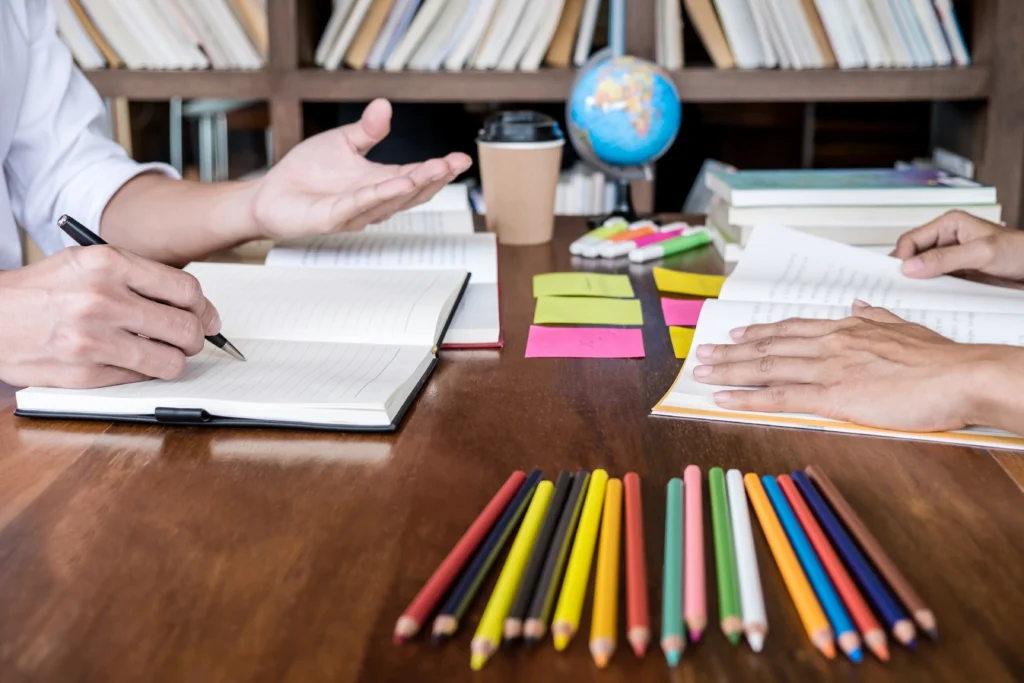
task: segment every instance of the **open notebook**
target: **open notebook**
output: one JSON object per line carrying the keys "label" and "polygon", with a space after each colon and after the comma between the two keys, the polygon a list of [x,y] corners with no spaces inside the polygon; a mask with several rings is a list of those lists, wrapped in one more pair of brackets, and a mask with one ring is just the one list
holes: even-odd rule
{"label": "open notebook", "polygon": [[[913,281],[900,273],[900,260],[832,242],[786,228],[765,226],[755,230],[736,269],[725,282],[719,299],[704,303],[692,344],[730,344],[729,330],[746,325],[778,321],[792,317],[839,319],[850,315],[852,301],[857,298],[888,309],[907,320],[918,323],[959,342],[1024,345],[1024,291],[990,286],[949,277]],[[653,414],[797,427],[1006,448],[1024,448],[1024,439],[999,430],[971,428],[954,432],[919,434],[874,429],[809,415],[738,412],[719,408],[712,400],[713,393],[724,388],[696,382],[691,371],[700,361],[690,356],[669,391],[653,409]]]}
{"label": "open notebook", "polygon": [[199,279],[208,298],[216,304],[224,324],[223,333],[247,356],[247,363],[236,360],[209,344],[189,362],[183,378],[173,381],[156,380],[91,390],[30,388],[17,392],[17,414],[25,416],[132,420],[192,424],[248,424],[354,430],[393,430],[437,362],[436,350],[468,281],[468,272],[457,270],[424,271],[310,270],[259,266],[201,263],[186,269]]}
{"label": "open notebook", "polygon": [[386,222],[369,227],[363,232],[344,233],[285,241],[275,246],[267,256],[266,265],[311,268],[359,268],[389,270],[420,269],[464,269],[471,274],[470,283],[443,342],[444,348],[497,347],[502,345],[500,319],[497,242],[493,233],[474,233],[472,217],[463,189],[460,194],[465,203],[449,193],[433,199],[435,209],[411,210],[397,214]]}

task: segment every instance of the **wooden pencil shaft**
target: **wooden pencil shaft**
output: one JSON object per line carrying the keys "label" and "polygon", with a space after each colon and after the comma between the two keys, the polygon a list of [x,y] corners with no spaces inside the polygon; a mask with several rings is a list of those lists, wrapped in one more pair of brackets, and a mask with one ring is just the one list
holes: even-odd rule
{"label": "wooden pencil shaft", "polygon": [[627,629],[642,629],[649,631],[650,621],[647,591],[647,574],[645,552],[641,489],[640,477],[634,473],[627,473],[624,478],[624,487],[626,526],[626,576],[627,598]]}
{"label": "wooden pencil shaft", "polygon": [[568,558],[573,538],[581,513],[590,478],[589,472],[581,470],[575,474],[571,491],[563,509],[542,570],[540,579],[528,611],[528,618],[539,622],[544,628],[549,623]]}
{"label": "wooden pencil shaft", "polygon": [[[684,472],[685,493],[684,498],[685,511],[684,586],[684,617],[691,630],[701,630],[707,622],[705,582],[704,541],[702,481],[700,468],[691,464]],[[694,624],[700,624],[700,629],[694,629]]]}
{"label": "wooden pencil shaft", "polygon": [[741,471],[733,469],[727,472],[727,486],[736,558],[742,616],[744,628],[760,627],[763,636],[767,629],[767,617],[748,506]]}
{"label": "wooden pencil shaft", "polygon": [[711,503],[712,520],[718,589],[720,618],[724,628],[726,620],[732,617],[741,625],[741,612],[733,540],[724,473],[720,466],[709,469],[709,495]]}
{"label": "wooden pencil shaft", "polygon": [[602,517],[594,591],[591,636],[592,641],[603,640],[614,648],[617,632],[617,614],[619,578],[619,563],[621,539],[621,524],[623,497],[623,488],[621,480],[612,478],[607,483]]}
{"label": "wooden pencil shaft", "polygon": [[595,549],[608,477],[606,471],[598,469],[592,475],[580,521],[567,566],[565,576],[554,614],[554,623],[570,627],[573,633],[578,629]]}
{"label": "wooden pencil shaft", "polygon": [[662,620],[661,637],[663,641],[676,637],[684,638],[682,610],[683,558],[683,484],[681,479],[675,477],[668,482],[666,498],[666,514],[664,548],[664,559],[662,583]]}
{"label": "wooden pencil shaft", "polygon": [[552,538],[556,530],[561,513],[570,492],[572,484],[572,473],[566,470],[561,472],[558,476],[547,512],[519,584],[508,618],[521,621],[525,619],[545,561],[549,551]]}

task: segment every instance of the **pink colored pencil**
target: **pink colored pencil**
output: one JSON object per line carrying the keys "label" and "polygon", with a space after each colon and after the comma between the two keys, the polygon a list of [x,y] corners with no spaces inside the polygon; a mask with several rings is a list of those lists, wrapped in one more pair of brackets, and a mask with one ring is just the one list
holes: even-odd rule
{"label": "pink colored pencil", "polygon": [[452,549],[399,618],[394,631],[394,642],[400,644],[417,633],[439,601],[453,582],[509,503],[525,480],[527,475],[522,471],[514,471],[496,494]]}
{"label": "pink colored pencil", "polygon": [[685,542],[685,571],[684,620],[688,629],[690,642],[698,642],[707,623],[705,576],[703,508],[702,499],[702,474],[699,466],[691,465],[684,470]]}

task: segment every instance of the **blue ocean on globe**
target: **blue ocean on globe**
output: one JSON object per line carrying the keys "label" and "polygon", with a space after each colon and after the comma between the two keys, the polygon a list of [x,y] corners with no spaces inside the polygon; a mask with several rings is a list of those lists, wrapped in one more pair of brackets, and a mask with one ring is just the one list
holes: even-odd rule
{"label": "blue ocean on globe", "polygon": [[581,75],[573,92],[570,105],[570,124],[573,128],[573,140],[587,148],[582,153],[590,152],[599,160],[611,166],[632,166],[653,162],[666,152],[676,137],[681,123],[681,106],[675,86],[664,72],[652,63],[632,57],[618,57],[600,61]]}

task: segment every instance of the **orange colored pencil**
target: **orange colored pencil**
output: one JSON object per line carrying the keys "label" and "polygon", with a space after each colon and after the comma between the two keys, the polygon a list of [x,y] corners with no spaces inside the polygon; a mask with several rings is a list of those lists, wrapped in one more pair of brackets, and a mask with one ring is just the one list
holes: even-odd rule
{"label": "orange colored pencil", "polygon": [[626,537],[627,638],[636,656],[640,658],[644,657],[650,638],[650,623],[648,599],[640,479],[636,473],[630,472],[624,478]]}
{"label": "orange colored pencil", "polygon": [[776,480],[789,501],[814,550],[828,574],[857,627],[863,636],[865,644],[883,661],[889,661],[889,651],[885,632],[877,620],[812,513],[799,490],[788,475],[779,475]]}

